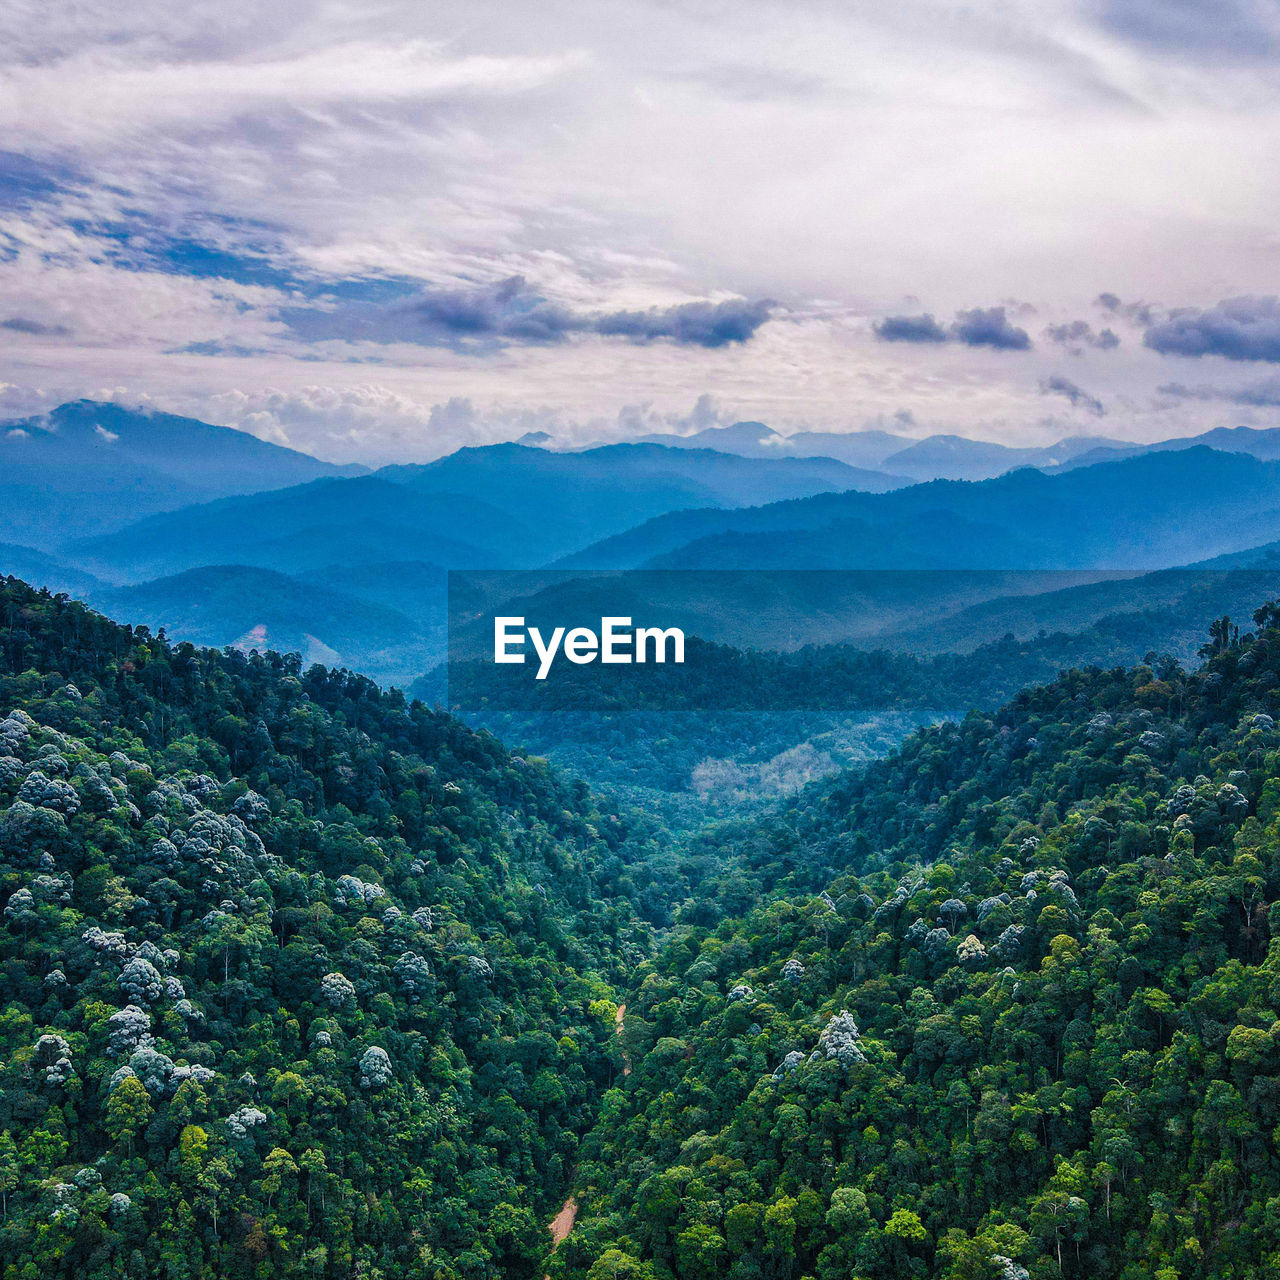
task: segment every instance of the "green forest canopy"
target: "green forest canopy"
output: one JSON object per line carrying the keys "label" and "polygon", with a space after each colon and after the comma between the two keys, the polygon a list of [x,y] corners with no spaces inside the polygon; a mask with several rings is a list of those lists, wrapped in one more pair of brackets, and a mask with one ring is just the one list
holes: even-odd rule
{"label": "green forest canopy", "polygon": [[[1260,609],[1255,633],[1216,623],[1204,668],[1074,669],[992,711],[917,732],[883,761],[807,790],[772,815],[717,824],[677,844],[531,759],[348,673],[171,644],[10,581],[0,595],[0,863],[4,877],[0,1253],[5,1276],[406,1276],[701,1277],[1200,1280],[1273,1276],[1280,1267],[1280,996],[1280,636],[1275,609]],[[577,1227],[549,1260],[545,1224],[570,1189],[581,1205]],[[621,1046],[612,1019],[627,1003]]]}

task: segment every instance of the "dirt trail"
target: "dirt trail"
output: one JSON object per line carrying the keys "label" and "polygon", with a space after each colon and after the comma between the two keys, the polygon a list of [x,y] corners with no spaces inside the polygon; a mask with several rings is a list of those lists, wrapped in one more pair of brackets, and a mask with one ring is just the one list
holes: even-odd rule
{"label": "dirt trail", "polygon": [[553,1241],[553,1249],[559,1245],[570,1234],[575,1222],[578,1206],[575,1198],[571,1196],[566,1201],[548,1227]]}
{"label": "dirt trail", "polygon": [[[620,1044],[624,1028],[624,1019],[626,1007],[624,1002],[618,1006],[615,1018],[615,1028]],[[622,1052],[623,1060],[623,1077],[629,1076],[631,1069],[630,1060],[624,1048]]]}
{"label": "dirt trail", "polygon": [[[553,1251],[569,1236],[575,1224],[578,1207],[576,1199],[571,1195],[565,1202],[548,1227],[553,1243]],[[615,1019],[615,1031],[620,1043],[624,1027],[625,1004],[620,1004],[616,1012]],[[631,1071],[629,1058],[623,1049],[623,1077],[628,1076]]]}

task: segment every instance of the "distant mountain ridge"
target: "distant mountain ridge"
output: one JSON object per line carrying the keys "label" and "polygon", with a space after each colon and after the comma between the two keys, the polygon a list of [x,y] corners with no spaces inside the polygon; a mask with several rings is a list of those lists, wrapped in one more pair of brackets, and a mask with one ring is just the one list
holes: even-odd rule
{"label": "distant mountain ridge", "polygon": [[658,514],[687,507],[721,509],[866,486],[881,493],[907,482],[829,459],[749,459],[709,450],[674,450],[655,445],[614,445],[567,455],[513,443],[464,449],[427,465],[395,466],[352,477],[328,475],[262,493],[236,494],[149,513],[121,527],[77,537],[78,525],[46,533],[41,547],[0,546],[0,572],[16,573],[203,643],[296,650],[316,660],[356,667],[382,679],[407,680],[430,665],[442,644],[446,574],[449,568],[536,568],[607,533],[623,531]]}
{"label": "distant mountain ridge", "polygon": [[876,429],[844,433],[834,432],[803,431],[785,435],[759,421],[743,421],[727,426],[706,428],[688,435],[673,433],[658,433],[640,437],[637,442],[662,445],[670,448],[691,449],[708,448],[747,457],[831,457],[853,466],[877,469],[882,467],[890,457],[916,442],[910,437]]}
{"label": "distant mountain ridge", "polygon": [[658,434],[642,437],[644,441],[673,448],[712,448],[751,457],[833,457],[853,465],[908,477],[917,482],[935,479],[990,479],[1021,466],[1057,467],[1085,454],[1110,450],[1129,452],[1142,450],[1144,446],[1102,437],[1071,437],[1045,447],[1020,447],[940,433],[919,439],[878,429],[847,432],[800,431],[787,436],[760,422],[751,421],[701,430],[690,435]]}
{"label": "distant mountain ridge", "polygon": [[361,598],[325,582],[307,581],[268,569],[235,565],[202,567],[135,586],[98,590],[90,601],[105,612],[122,614],[200,645],[301,653],[305,662],[361,666],[372,675],[404,677],[403,657],[390,663],[382,656],[393,650],[400,654],[414,645],[417,631],[412,621],[400,611]]}
{"label": "distant mountain ridge", "polygon": [[854,467],[832,458],[749,458],[710,449],[683,450],[645,443],[622,443],[566,454],[513,443],[463,449],[426,465],[384,467],[377,475],[421,494],[465,493],[480,496],[518,519],[546,527],[545,554],[548,559],[595,540],[603,527],[619,531],[665,511],[711,506],[730,508],[849,490],[884,492],[910,483],[906,478]]}
{"label": "distant mountain ridge", "polygon": [[[426,465],[396,465],[356,475],[233,430],[175,417],[79,401],[0,436],[0,485],[0,573],[12,573],[209,643],[286,647],[398,681],[419,672],[442,643],[446,573],[452,569],[919,569],[1147,571],[1235,555],[1280,537],[1280,432],[1227,427],[1206,435],[1219,449],[1180,440],[1148,446],[1089,438],[1066,440],[1049,450],[1025,450],[942,435],[916,442],[887,431],[783,437],[761,423],[740,423],[683,437],[570,451],[543,448],[546,439],[461,449]],[[994,587],[967,594],[951,587],[948,605],[882,623],[918,647],[929,648],[928,619],[968,608],[961,630],[976,643],[1016,612]],[[1044,618],[1076,622],[1113,596],[1101,590],[1044,602]],[[816,598],[798,635],[839,640],[843,614]],[[910,473],[1001,468],[998,478],[909,483]],[[784,447],[845,450],[847,458],[779,452]],[[764,607],[747,593],[739,608]]]}
{"label": "distant mountain ridge", "polygon": [[387,467],[372,475],[323,479],[266,493],[232,497],[151,516],[121,529],[59,547],[62,557],[111,581],[135,581],[200,565],[243,564],[293,573],[333,565],[422,560],[448,567],[533,568],[592,542],[603,533],[621,532],[656,515],[690,507],[730,507],[845,490],[864,483],[883,493],[903,481],[849,467],[832,459],[746,459],[707,450],[677,451],[650,445],[614,445],[582,453],[560,454],[514,444],[467,448],[427,465]]}
{"label": "distant mountain ridge", "polygon": [[559,567],[605,569],[640,568],[726,569],[903,568],[1077,568],[1153,569],[1203,559],[1280,537],[1280,464],[1203,448],[1151,454],[1050,474],[1027,468],[982,482],[936,481],[882,494],[834,494],[730,512],[690,511],[663,516],[565,559]]}
{"label": "distant mountain ridge", "polygon": [[0,540],[49,548],[52,543],[113,530],[147,515],[230,495],[253,493],[323,478],[359,475],[368,470],[360,466],[337,466],[236,430],[174,415],[84,400],[65,404],[47,414],[0,423]]}
{"label": "distant mountain ridge", "polygon": [[1047,446],[1021,447],[941,433],[918,439],[877,429],[847,432],[802,431],[786,435],[758,421],[745,421],[722,427],[707,428],[688,435],[661,433],[641,437],[643,441],[683,449],[711,448],[743,456],[800,458],[826,456],[872,470],[880,470],[920,482],[936,479],[977,480],[995,478],[1021,466],[1047,470],[1067,469],[1154,452],[1169,452],[1204,446],[1225,452],[1244,452],[1265,461],[1280,460],[1280,428],[1220,427],[1194,437],[1180,437],[1148,444],[1097,436],[1068,437]]}

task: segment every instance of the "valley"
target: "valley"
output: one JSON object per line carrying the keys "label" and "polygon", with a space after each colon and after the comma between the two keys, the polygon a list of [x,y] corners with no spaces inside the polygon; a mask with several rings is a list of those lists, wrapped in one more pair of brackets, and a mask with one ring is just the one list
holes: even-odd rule
{"label": "valley", "polygon": [[[929,528],[975,528],[976,503],[1025,563],[999,567],[787,570],[645,568],[625,578],[634,608],[704,609],[689,644],[714,658],[650,706],[606,705],[601,664],[575,667],[585,709],[448,714],[425,657],[445,626],[443,577],[452,566],[465,608],[598,609],[614,573],[540,565],[533,586],[477,572],[537,516],[531,489],[495,484],[492,458],[479,459],[487,498],[364,475],[233,497],[11,557],[123,621],[9,576],[0,587],[0,850],[4,854],[0,1042],[0,1255],[31,1274],[404,1276],[407,1280],[923,1277],[946,1279],[1265,1275],[1280,1246],[1267,1206],[1279,1197],[1272,903],[1280,899],[1280,570],[1262,499],[1270,463],[1177,450],[1031,478],[830,494],[655,517],[684,531],[690,566],[768,533],[789,556],[845,535],[850,510],[881,540],[914,510]],[[1140,480],[1131,543],[1188,555],[1193,543],[1166,539],[1164,486],[1188,459],[1224,518],[1187,564],[1054,566],[1050,549],[1082,511]],[[420,676],[407,695],[369,678],[398,664]],[[979,544],[948,534],[935,553],[960,559]],[[383,561],[342,537],[356,521]]]}

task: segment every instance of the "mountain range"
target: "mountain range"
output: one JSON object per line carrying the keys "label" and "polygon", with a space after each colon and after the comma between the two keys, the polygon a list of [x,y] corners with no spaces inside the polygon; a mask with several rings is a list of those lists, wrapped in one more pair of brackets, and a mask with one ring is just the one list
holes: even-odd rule
{"label": "mountain range", "polygon": [[[642,439],[671,448],[710,448],[747,457],[802,457],[825,456],[840,459],[852,465],[902,476],[921,482],[934,479],[991,479],[1022,466],[1054,471],[1153,452],[1178,451],[1203,446],[1226,452],[1243,452],[1264,460],[1280,460],[1280,428],[1218,428],[1199,435],[1145,444],[1098,436],[1069,437],[1044,447],[1018,447],[942,433],[919,439],[878,429],[845,433],[810,431],[783,434],[760,422],[744,421],[729,426],[708,428],[685,435],[673,433],[650,434]],[[550,436],[539,443],[555,446]]]}
{"label": "mountain range", "polygon": [[[867,467],[829,456],[779,456],[781,436],[754,422],[656,441],[558,453],[532,442],[467,448],[433,462],[355,475],[228,428],[79,401],[10,428],[0,445],[19,461],[3,471],[9,536],[0,547],[0,569],[205,643],[287,648],[402,684],[428,669],[443,656],[446,576],[449,569],[602,569],[990,571],[968,580],[908,576],[890,585],[755,584],[719,599],[721,638],[781,647],[846,640],[931,651],[985,643],[1007,630],[1025,635],[1033,614],[1050,629],[1075,629],[1124,604],[1126,587],[1096,585],[1097,574],[1113,578],[1206,561],[1280,540],[1280,461],[1280,433],[1227,428],[1204,437],[1218,447],[1173,440],[1154,447],[1080,439],[991,480],[907,482],[904,476],[974,455],[971,442],[942,437],[912,443],[889,432],[790,437],[794,448],[846,447]],[[1158,604],[1161,589],[1149,582],[1143,589]],[[593,600],[590,582],[574,598]]]}
{"label": "mountain range", "polygon": [[1200,446],[1189,450],[1147,454],[1049,475],[1029,467],[983,482],[935,481],[882,494],[831,494],[734,511],[695,510],[668,514],[567,557],[561,563],[564,568],[794,569],[805,568],[1062,568],[1152,569],[1201,559],[1280,538],[1280,464]]}
{"label": "mountain range", "polygon": [[169,414],[137,411],[114,404],[86,401],[67,403],[49,413],[0,423],[0,539],[48,550],[52,543],[118,528],[147,515],[233,494],[255,493],[321,478],[354,475],[367,470],[360,466],[337,466],[235,430]]}

